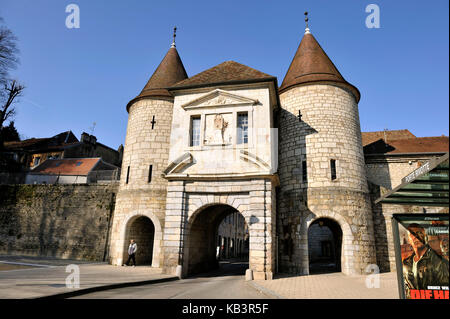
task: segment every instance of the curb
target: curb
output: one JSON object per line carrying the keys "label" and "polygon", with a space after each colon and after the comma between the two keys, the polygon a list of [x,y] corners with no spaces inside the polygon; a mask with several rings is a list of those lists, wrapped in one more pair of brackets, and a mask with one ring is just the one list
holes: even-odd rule
{"label": "curb", "polygon": [[251,286],[255,289],[261,292],[274,297],[277,299],[287,299],[287,298],[278,294],[273,291],[266,288],[257,284],[252,280],[253,281],[246,281],[246,285],[247,284]]}
{"label": "curb", "polygon": [[179,277],[172,277],[163,278],[141,281],[120,283],[116,284],[112,284],[81,289],[79,289],[74,291],[63,293],[54,294],[40,297],[30,298],[33,299],[63,299],[70,298],[96,292],[108,290],[137,286],[167,282],[179,280]]}

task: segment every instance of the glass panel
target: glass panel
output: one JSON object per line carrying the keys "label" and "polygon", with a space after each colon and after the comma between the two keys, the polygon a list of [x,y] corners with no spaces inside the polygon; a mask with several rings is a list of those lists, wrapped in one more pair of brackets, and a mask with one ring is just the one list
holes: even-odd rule
{"label": "glass panel", "polygon": [[191,146],[196,146],[200,145],[200,117],[194,117],[192,118],[191,129]]}
{"label": "glass panel", "polygon": [[248,143],[248,114],[246,113],[241,113],[243,114],[238,114],[237,123],[237,144],[244,144]]}

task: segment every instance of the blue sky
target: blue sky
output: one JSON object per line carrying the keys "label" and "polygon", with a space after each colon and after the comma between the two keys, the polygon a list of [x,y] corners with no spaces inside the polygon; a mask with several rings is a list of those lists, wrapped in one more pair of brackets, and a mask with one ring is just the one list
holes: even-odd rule
{"label": "blue sky", "polygon": [[[139,93],[170,47],[173,26],[178,26],[177,47],[189,77],[229,59],[236,61],[277,77],[280,85],[304,33],[304,11],[310,11],[310,30],[347,81],[358,87],[362,95],[359,106],[362,131],[390,129],[408,129],[418,136],[437,136],[449,134],[449,0],[436,0],[432,2],[392,0],[375,1],[371,0],[253,1],[176,1],[34,0],[1,0],[0,13],[5,23],[18,37],[21,65],[11,74],[26,86],[25,94],[17,105],[16,127],[24,137],[47,137],[71,129],[78,138],[96,122],[94,134],[100,142],[115,148],[124,143],[127,123],[126,103]],[[381,29],[368,29],[365,24],[366,16],[365,7],[373,2],[379,6]],[[80,29],[68,29],[65,25],[67,4],[76,3],[80,9]]]}

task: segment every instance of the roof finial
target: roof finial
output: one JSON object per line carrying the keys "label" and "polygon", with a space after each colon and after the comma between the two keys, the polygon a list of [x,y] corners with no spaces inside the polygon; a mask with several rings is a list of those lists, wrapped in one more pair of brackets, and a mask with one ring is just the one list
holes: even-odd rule
{"label": "roof finial", "polygon": [[173,41],[171,47],[171,48],[175,48],[176,46],[175,42],[176,34],[177,27],[175,25],[173,33]]}
{"label": "roof finial", "polygon": [[308,13],[307,11],[304,13],[305,17],[305,24],[306,22],[305,34],[310,34],[310,30],[308,24],[309,19],[308,18]]}

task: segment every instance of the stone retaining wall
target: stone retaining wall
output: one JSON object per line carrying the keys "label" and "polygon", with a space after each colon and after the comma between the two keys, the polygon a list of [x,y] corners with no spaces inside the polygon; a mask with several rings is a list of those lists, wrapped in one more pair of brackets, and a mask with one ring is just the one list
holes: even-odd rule
{"label": "stone retaining wall", "polygon": [[118,186],[117,184],[93,185],[82,184],[62,185],[20,185],[0,185],[0,254],[14,254],[88,260],[97,261],[102,261],[106,258],[110,224],[114,208],[115,196]]}

